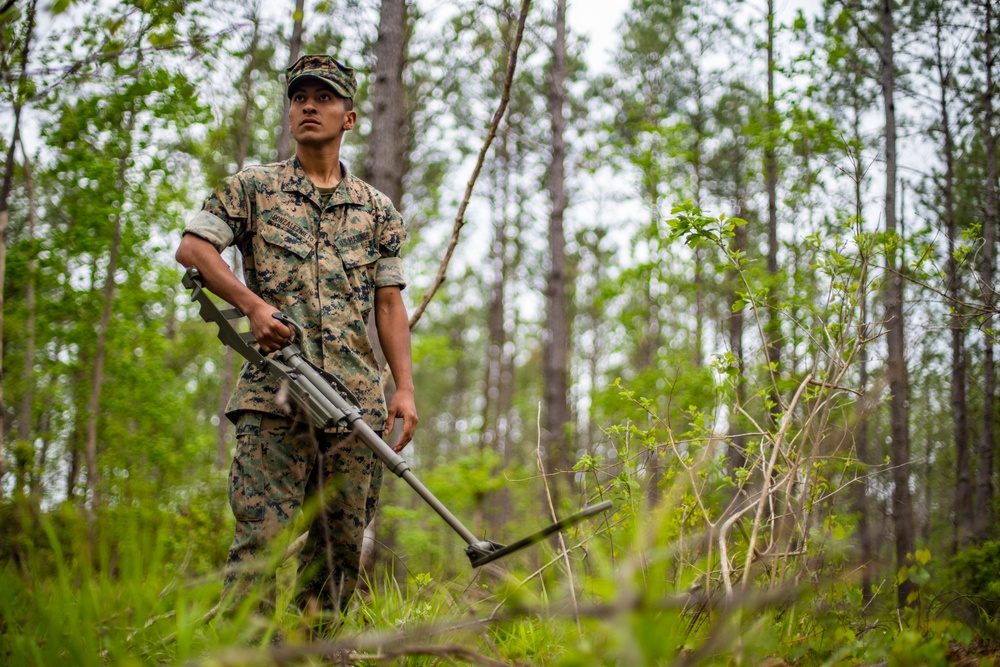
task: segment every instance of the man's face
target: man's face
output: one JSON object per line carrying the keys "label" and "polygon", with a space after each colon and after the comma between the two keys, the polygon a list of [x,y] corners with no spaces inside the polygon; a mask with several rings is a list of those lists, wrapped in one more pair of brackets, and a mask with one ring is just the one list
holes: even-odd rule
{"label": "man's face", "polygon": [[339,141],[345,131],[352,129],[356,120],[356,112],[346,110],[346,100],[335,95],[331,89],[319,82],[307,81],[296,87],[291,96],[289,116],[291,133],[299,144],[316,145]]}

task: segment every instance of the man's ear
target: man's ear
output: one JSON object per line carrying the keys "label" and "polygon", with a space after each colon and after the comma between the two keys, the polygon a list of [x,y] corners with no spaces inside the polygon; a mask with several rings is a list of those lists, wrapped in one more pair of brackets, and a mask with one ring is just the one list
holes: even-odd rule
{"label": "man's ear", "polygon": [[357,119],[357,115],[354,110],[350,110],[345,114],[344,131],[352,129],[355,124]]}

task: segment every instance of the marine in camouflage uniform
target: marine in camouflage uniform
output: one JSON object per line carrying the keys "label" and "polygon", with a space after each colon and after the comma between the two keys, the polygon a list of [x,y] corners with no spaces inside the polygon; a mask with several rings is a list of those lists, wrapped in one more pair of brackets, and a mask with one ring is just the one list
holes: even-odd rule
{"label": "marine in camouflage uniform", "polygon": [[[296,157],[284,162],[248,168],[223,181],[188,225],[176,257],[184,266],[197,266],[209,288],[249,315],[253,333],[265,354],[291,341],[292,331],[270,316],[280,310],[304,327],[304,339],[296,342],[310,362],[340,378],[359,400],[365,422],[377,431],[392,427],[397,416],[405,422],[397,451],[410,440],[417,420],[414,406],[407,319],[399,292],[406,285],[399,253],[405,234],[402,218],[385,195],[349,173],[338,157],[343,133],[352,128],[357,117],[351,107],[356,88],[353,72],[329,56],[310,55],[302,58],[286,71],[292,132],[297,141]],[[236,425],[237,448],[230,473],[229,495],[237,530],[229,554],[226,585],[243,587],[273,575],[275,540],[296,518],[305,503],[316,503],[315,518],[301,556],[300,599],[315,598],[322,606],[340,609],[356,586],[363,530],[375,511],[383,466],[369,449],[344,430],[317,431],[308,424],[300,410],[288,404],[276,378],[245,362],[226,413]],[[388,409],[366,321],[374,307],[377,331],[398,388]],[[221,258],[221,252],[234,244],[243,256],[245,287],[237,281]]]}

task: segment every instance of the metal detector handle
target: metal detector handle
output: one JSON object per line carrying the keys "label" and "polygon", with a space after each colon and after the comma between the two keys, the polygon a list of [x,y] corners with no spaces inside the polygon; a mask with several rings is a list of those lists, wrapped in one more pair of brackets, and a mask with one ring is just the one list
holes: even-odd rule
{"label": "metal detector handle", "polygon": [[255,343],[252,334],[242,335],[233,327],[231,320],[238,319],[245,316],[240,310],[234,307],[222,310],[213,302],[205,288],[199,270],[194,267],[188,267],[182,279],[182,284],[192,292],[192,300],[199,303],[199,315],[207,322],[216,324],[218,328],[217,338],[224,344],[234,350],[251,363],[260,368],[267,368],[267,359],[261,354],[259,350],[251,345],[251,341]]}
{"label": "metal detector handle", "polygon": [[272,318],[281,322],[293,330],[293,339],[289,342],[302,341],[306,340],[303,328],[294,320],[284,313],[279,311],[279,312],[272,313]]}

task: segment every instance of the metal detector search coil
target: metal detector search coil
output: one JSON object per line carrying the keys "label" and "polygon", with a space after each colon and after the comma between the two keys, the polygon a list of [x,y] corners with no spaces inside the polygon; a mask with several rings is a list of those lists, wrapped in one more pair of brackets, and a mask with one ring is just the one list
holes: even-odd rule
{"label": "metal detector search coil", "polygon": [[[231,307],[222,311],[210,298],[195,267],[190,267],[183,276],[183,285],[192,292],[192,300],[199,302],[201,319],[218,325],[218,339],[256,366],[287,382],[292,399],[306,412],[315,427],[324,428],[340,425],[346,426],[367,446],[372,450],[391,472],[404,480],[468,545],[465,551],[474,569],[536,543],[548,536],[597,514],[608,511],[612,506],[610,500],[590,506],[508,546],[477,538],[412,474],[408,463],[362,420],[357,399],[335,376],[318,368],[308,361],[295,343],[290,343],[268,358],[261,354],[252,333],[239,333],[230,321],[245,317],[238,309]],[[296,335],[301,339],[301,327],[281,312],[273,316],[296,330]]]}

